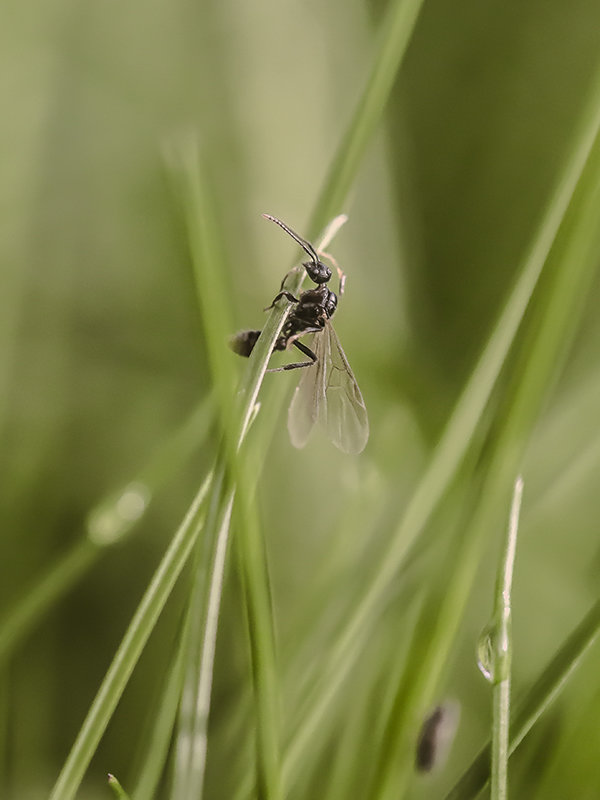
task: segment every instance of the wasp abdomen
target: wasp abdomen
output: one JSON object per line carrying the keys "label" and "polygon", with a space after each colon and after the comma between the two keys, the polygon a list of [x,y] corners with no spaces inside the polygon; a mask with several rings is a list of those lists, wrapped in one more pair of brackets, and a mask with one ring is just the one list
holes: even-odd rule
{"label": "wasp abdomen", "polygon": [[230,349],[237,354],[245,357],[249,357],[260,335],[261,331],[257,330],[246,330],[238,333],[230,338],[229,343]]}

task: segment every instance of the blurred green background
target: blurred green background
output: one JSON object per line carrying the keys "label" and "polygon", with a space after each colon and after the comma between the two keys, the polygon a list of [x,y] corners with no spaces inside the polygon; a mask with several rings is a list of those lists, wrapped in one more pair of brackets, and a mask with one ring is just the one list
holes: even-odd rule
{"label": "blurred green background", "polygon": [[[261,327],[263,312],[297,253],[286,237],[259,217],[269,211],[305,233],[314,203],[376,53],[383,4],[292,2],[16,2],[7,1],[0,30],[0,153],[0,390],[1,460],[0,605],[7,612],[34,587],[44,569],[83,536],[89,509],[132,479],[212,388],[185,229],[163,154],[179,137],[196,136],[209,163],[230,270],[227,275],[234,328]],[[359,459],[344,457],[318,436],[300,453],[290,446],[282,410],[259,483],[259,504],[268,548],[280,658],[290,698],[296,670],[317,669],[329,636],[362,592],[506,298],[571,143],[600,54],[600,7],[593,1],[432,2],[424,5],[382,125],[342,211],[351,217],[331,248],[349,279],[334,322],[368,405],[372,435]],[[105,553],[59,603],[53,605],[3,664],[0,692],[0,796],[14,800],[46,798],[149,578],[217,450],[214,431],[187,462],[172,470],[136,533]],[[525,495],[514,588],[514,692],[524,692],[597,595],[600,370],[595,283],[588,294],[570,357],[530,438],[524,467]],[[511,762],[513,797],[599,797],[600,690],[596,649]],[[445,771],[411,782],[409,797],[442,797],[489,735],[489,689],[475,667],[475,642],[490,613],[499,539],[506,517],[498,517],[438,693],[462,705],[461,727]],[[106,771],[132,781],[177,630],[185,591],[178,589],[159,623],[87,774],[83,798],[107,798]],[[228,573],[217,655],[206,797],[233,797],[246,733],[240,708],[248,694],[246,642],[235,570]],[[333,727],[340,736],[376,715],[389,669],[399,670],[411,600],[422,577],[415,569],[392,599],[357,666]],[[334,736],[289,796],[318,798],[348,763]],[[446,554],[448,529],[460,526],[464,497],[459,490],[429,525],[429,537]],[[298,376],[280,373],[265,378],[293,388]],[[223,358],[245,367],[223,344]],[[353,795],[365,798],[358,774]]]}

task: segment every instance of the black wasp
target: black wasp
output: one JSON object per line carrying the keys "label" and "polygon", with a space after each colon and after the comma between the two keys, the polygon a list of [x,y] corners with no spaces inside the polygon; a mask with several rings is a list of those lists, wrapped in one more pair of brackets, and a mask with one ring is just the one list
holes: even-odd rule
{"label": "black wasp", "polygon": [[[268,370],[274,372],[307,367],[293,395],[288,414],[288,428],[292,444],[297,447],[304,447],[317,420],[326,427],[329,437],[338,448],[347,453],[359,453],[364,449],[369,435],[368,417],[362,396],[347,359],[330,321],[337,307],[338,296],[326,286],[332,277],[331,269],[321,260],[315,248],[280,220],[265,213],[265,218],[277,224],[301,246],[311,259],[302,264],[309,277],[318,286],[302,292],[297,298],[284,288],[287,276],[283,280],[280,290],[267,310],[283,297],[295,304],[287,318],[274,347],[274,351],[284,351],[293,345],[309,359]],[[261,332],[256,329],[238,333],[230,342],[233,351],[245,357],[250,355]],[[314,334],[313,350],[298,339],[307,334]],[[344,275],[338,268],[341,295],[344,285]]]}

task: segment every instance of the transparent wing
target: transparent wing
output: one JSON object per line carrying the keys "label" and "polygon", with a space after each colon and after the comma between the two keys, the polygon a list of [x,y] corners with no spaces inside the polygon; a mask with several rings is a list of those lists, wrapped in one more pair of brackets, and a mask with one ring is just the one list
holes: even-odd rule
{"label": "transparent wing", "polygon": [[317,360],[315,366],[305,368],[291,401],[288,413],[288,430],[292,444],[298,448],[304,447],[317,420],[326,413],[326,398],[325,394],[326,382],[326,355],[323,350],[326,343],[324,333],[319,333],[313,340],[313,347]]}
{"label": "transparent wing", "polygon": [[348,453],[359,453],[364,449],[369,435],[369,426],[366,408],[359,388],[332,325],[327,321],[324,330],[315,337],[314,351],[318,360],[314,368],[308,367],[301,379],[292,399],[288,415],[288,428],[292,444],[297,447],[304,447],[312,429],[317,421],[324,425],[331,440],[342,451]]}
{"label": "transparent wing", "polygon": [[328,434],[332,442],[342,451],[348,453],[360,453],[366,445],[369,435],[368,416],[362,395],[344,352],[332,326],[328,321],[322,335],[327,341],[328,360],[327,375],[325,390],[326,398],[326,422]]}

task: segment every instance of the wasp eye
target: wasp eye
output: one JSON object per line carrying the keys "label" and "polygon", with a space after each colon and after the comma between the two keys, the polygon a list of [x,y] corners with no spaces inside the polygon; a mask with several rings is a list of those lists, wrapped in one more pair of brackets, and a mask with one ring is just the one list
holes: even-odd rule
{"label": "wasp eye", "polygon": [[320,271],[323,276],[323,280],[321,282],[325,283],[329,281],[332,275],[330,268],[325,264],[323,262],[319,262]]}
{"label": "wasp eye", "polygon": [[337,307],[338,299],[334,292],[330,292],[328,298],[326,302],[325,309],[328,317],[331,318],[333,315]]}

